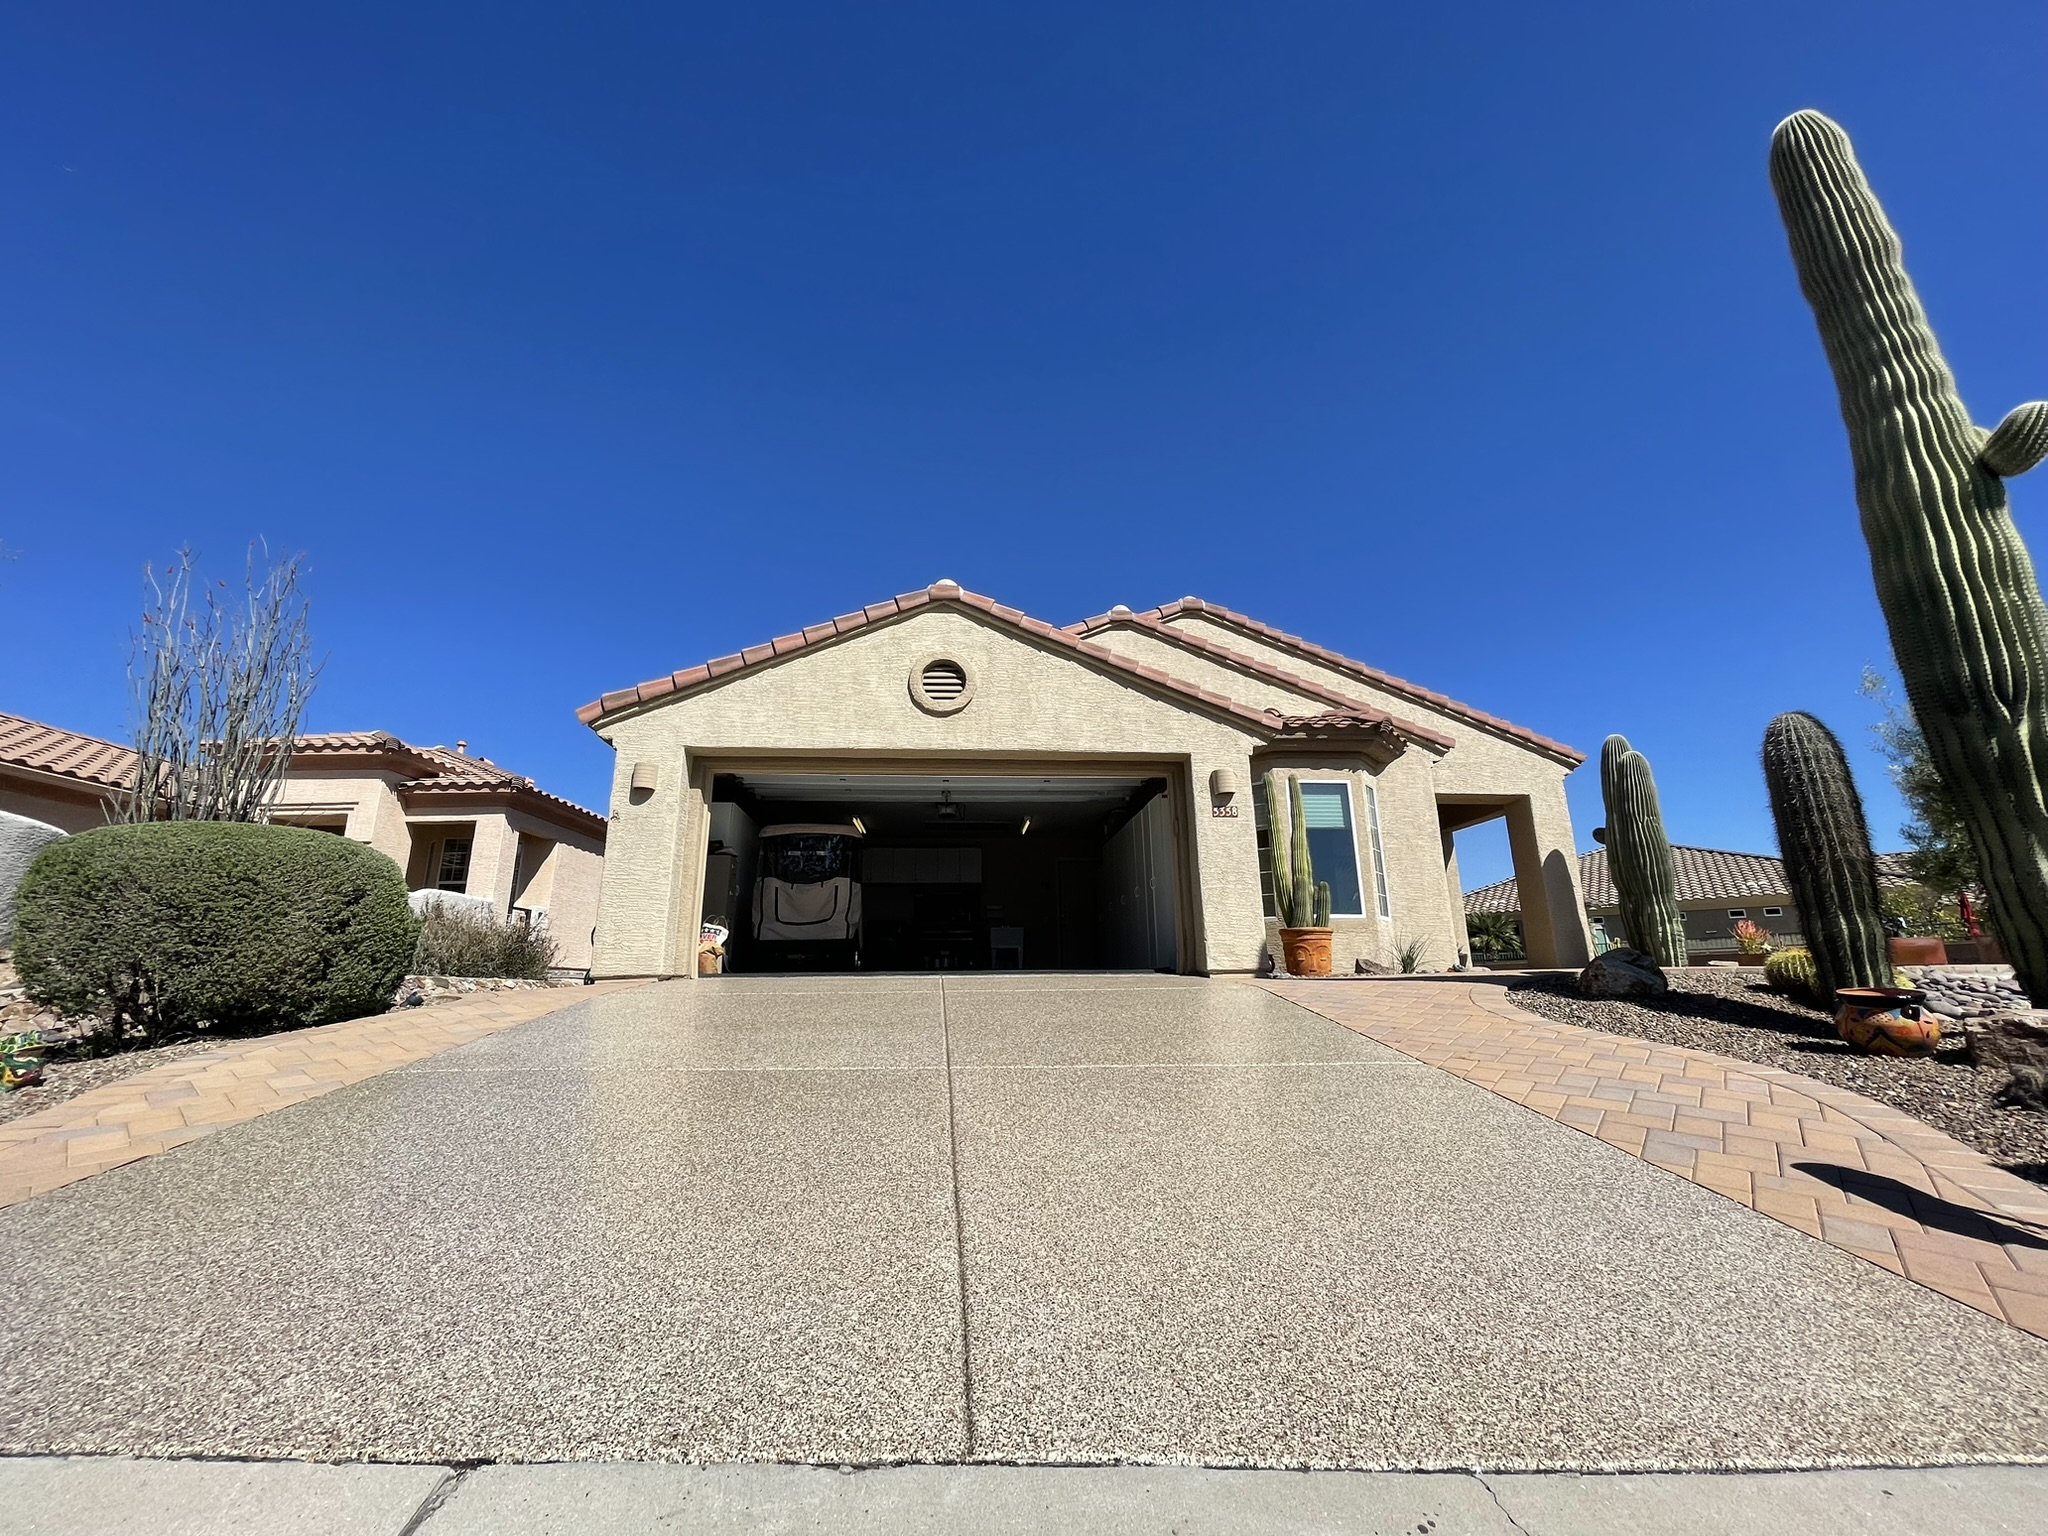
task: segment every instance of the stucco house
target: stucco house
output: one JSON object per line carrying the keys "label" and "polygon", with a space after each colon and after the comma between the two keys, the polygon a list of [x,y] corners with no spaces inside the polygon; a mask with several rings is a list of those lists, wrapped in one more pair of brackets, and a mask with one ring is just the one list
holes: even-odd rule
{"label": "stucco house", "polygon": [[1143,612],[1121,607],[1062,629],[944,581],[727,656],[604,695],[578,712],[617,752],[593,975],[692,975],[701,923],[734,928],[733,964],[743,969],[763,832],[838,829],[861,846],[861,968],[1144,968],[1203,974],[1254,971],[1275,932],[1260,780],[1268,770],[1302,779],[1318,876],[1333,885],[1336,968],[1389,960],[1404,941],[1421,941],[1427,965],[1448,966],[1468,952],[1452,832],[1494,818],[1506,819],[1532,948],[1550,965],[1583,964],[1589,950],[1563,780],[1583,759],[1574,749],[1214,604],[1191,598]]}
{"label": "stucco house", "polygon": [[409,889],[455,892],[485,898],[498,918],[520,914],[546,923],[562,968],[588,969],[607,828],[599,814],[538,788],[534,781],[468,752],[466,741],[452,747],[410,745],[383,731],[301,735],[271,815],[275,821],[335,831],[386,852],[405,872]]}
{"label": "stucco house", "polygon": [[[460,892],[485,898],[499,917],[521,912],[546,921],[563,968],[584,970],[589,964],[606,829],[602,816],[540,789],[530,780],[467,752],[467,745],[419,747],[382,731],[300,736],[271,819],[331,831],[383,850],[405,871],[409,888]],[[134,755],[127,746],[0,713],[0,809],[74,832],[105,824],[110,801],[133,781]]]}

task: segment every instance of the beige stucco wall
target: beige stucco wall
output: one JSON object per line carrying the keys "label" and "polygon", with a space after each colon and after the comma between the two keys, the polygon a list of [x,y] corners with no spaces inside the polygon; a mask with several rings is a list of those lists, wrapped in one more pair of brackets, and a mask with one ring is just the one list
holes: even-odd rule
{"label": "beige stucco wall", "polygon": [[[1172,621],[1200,637],[1451,737],[1455,746],[1431,764],[1431,796],[1486,797],[1504,802],[1518,881],[1540,884],[1549,930],[1548,963],[1581,964],[1591,952],[1577,872],[1576,846],[1564,786],[1569,767],[1512,738],[1399,693],[1376,687],[1358,676],[1192,612]],[[1446,932],[1461,920],[1454,914],[1446,914]],[[1440,872],[1444,862],[1439,845],[1434,864]],[[1162,654],[1178,649],[1154,640]]]}
{"label": "beige stucco wall", "polygon": [[108,824],[107,803],[91,786],[80,784],[76,789],[41,783],[30,776],[0,775],[0,811],[42,822],[69,833],[76,833]]}
{"label": "beige stucco wall", "polygon": [[560,965],[580,970],[590,964],[604,842],[518,810],[453,804],[432,810],[410,812],[396,792],[397,776],[351,771],[294,768],[282,784],[276,807],[278,819],[292,822],[334,813],[345,817],[345,835],[385,852],[402,870],[410,872],[416,832],[427,838],[437,829],[460,828],[472,837],[471,856],[466,893],[488,897],[501,919],[510,912],[516,854],[522,837],[546,844],[544,902],[536,894],[530,904],[545,906]]}
{"label": "beige stucco wall", "polygon": [[[710,767],[718,759],[807,757],[821,764],[861,756],[884,761],[892,754],[961,759],[1001,772],[1006,761],[1123,759],[1184,765],[1185,785],[1174,787],[1193,837],[1198,927],[1189,961],[1200,970],[1247,971],[1255,968],[1265,936],[1258,886],[1254,824],[1247,800],[1236,817],[1213,816],[1207,787],[1212,769],[1230,768],[1245,786],[1256,733],[1105,670],[1094,670],[1065,649],[1042,646],[966,610],[941,603],[774,664],[736,673],[727,681],[602,725],[617,754],[594,969],[600,975],[685,973],[694,950]],[[936,717],[916,707],[907,688],[912,667],[936,652],[962,660],[975,674],[976,697],[958,714]],[[642,761],[658,765],[660,785],[639,801],[628,792],[634,765]]]}
{"label": "beige stucco wall", "polygon": [[408,866],[412,846],[405,810],[396,793],[397,776],[345,770],[292,767],[283,781],[272,813],[280,820],[289,821],[327,812],[346,816],[345,836],[384,852],[404,871]]}

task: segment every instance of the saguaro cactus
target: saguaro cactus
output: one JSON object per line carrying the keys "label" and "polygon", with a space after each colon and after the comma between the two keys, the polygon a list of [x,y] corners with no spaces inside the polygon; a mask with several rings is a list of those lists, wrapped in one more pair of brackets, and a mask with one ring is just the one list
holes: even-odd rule
{"label": "saguaro cactus", "polygon": [[1781,852],[1816,971],[1816,990],[1829,1007],[1839,987],[1890,987],[1893,977],[1880,907],[1876,868],[1863,807],[1840,742],[1822,722],[1810,714],[1789,711],[1774,718],[1763,737],[1762,761]]}
{"label": "saguaro cactus", "polygon": [[1901,260],[1900,245],[1839,127],[1821,114],[1802,110],[1780,124],[1773,136],[1769,168],[1803,291],[1811,304],[1836,381],[1852,450],[1857,498],[1878,594],[1915,720],[1970,833],[1998,926],[2022,983],[2038,1005],[2048,1005],[2048,617],[2028,554],[2011,520],[2002,478],[2024,472],[2048,455],[2048,402],[2021,405],[1990,433],[1971,423]]}
{"label": "saguaro cactus", "polygon": [[1278,917],[1283,927],[1328,927],[1331,899],[1328,883],[1315,883],[1299,779],[1288,778],[1289,833],[1283,858],[1283,828],[1276,776],[1268,771],[1265,781],[1272,872]]}
{"label": "saguaro cactus", "polygon": [[1607,819],[1604,834],[1610,876],[1617,893],[1623,925],[1630,944],[1665,966],[1684,966],[1689,958],[1682,919],[1676,900],[1673,858],[1663,826],[1655,783],[1646,759],[1619,734],[1609,736],[1602,751],[1601,780]]}

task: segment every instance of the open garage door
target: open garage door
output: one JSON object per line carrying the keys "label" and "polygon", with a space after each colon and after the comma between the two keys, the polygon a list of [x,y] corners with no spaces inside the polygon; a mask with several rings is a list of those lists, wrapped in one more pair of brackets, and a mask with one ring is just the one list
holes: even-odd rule
{"label": "open garage door", "polygon": [[[715,776],[704,917],[731,929],[727,962],[734,971],[838,970],[1175,970],[1180,966],[1179,869],[1164,777],[1087,774],[925,775],[746,772]],[[816,915],[815,939],[805,937],[804,919]]]}

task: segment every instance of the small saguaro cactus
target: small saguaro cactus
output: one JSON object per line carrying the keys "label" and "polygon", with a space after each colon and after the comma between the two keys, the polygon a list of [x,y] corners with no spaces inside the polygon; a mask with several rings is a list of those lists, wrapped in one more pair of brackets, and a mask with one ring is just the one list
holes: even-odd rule
{"label": "small saguaro cactus", "polygon": [[[1271,862],[1277,915],[1283,928],[1328,927],[1331,899],[1328,882],[1315,882],[1299,779],[1288,778],[1288,816],[1283,824],[1277,776],[1269,771],[1265,780]],[[1283,854],[1283,831],[1288,833]]]}
{"label": "small saguaro cactus", "polygon": [[1815,992],[1831,1010],[1835,992],[1842,987],[1888,987],[1893,979],[1879,899],[1876,868],[1863,807],[1840,741],[1819,719],[1802,712],[1786,712],[1772,719],[1763,738],[1762,759],[1772,812],[1792,896],[1799,907],[1815,970]]}
{"label": "small saguaro cactus", "polygon": [[1971,422],[1903,265],[1899,244],[1840,127],[1818,112],[1801,111],[1777,126],[1771,145],[1770,174],[1800,279],[1834,374],[1851,447],[1858,504],[1878,594],[1914,717],[1939,776],[1956,801],[2016,972],[2037,1005],[2048,1005],[2048,616],[2030,560],[2009,513],[2003,478],[2023,473],[2048,456],[2048,401],[2020,405],[1991,432]]}
{"label": "small saguaro cactus", "polygon": [[1677,905],[1673,857],[1664,829],[1655,783],[1646,759],[1617,734],[1606,739],[1601,758],[1601,783],[1606,812],[1604,835],[1609,873],[1617,894],[1623,925],[1630,944],[1664,966],[1684,966],[1689,958],[1682,916]]}

